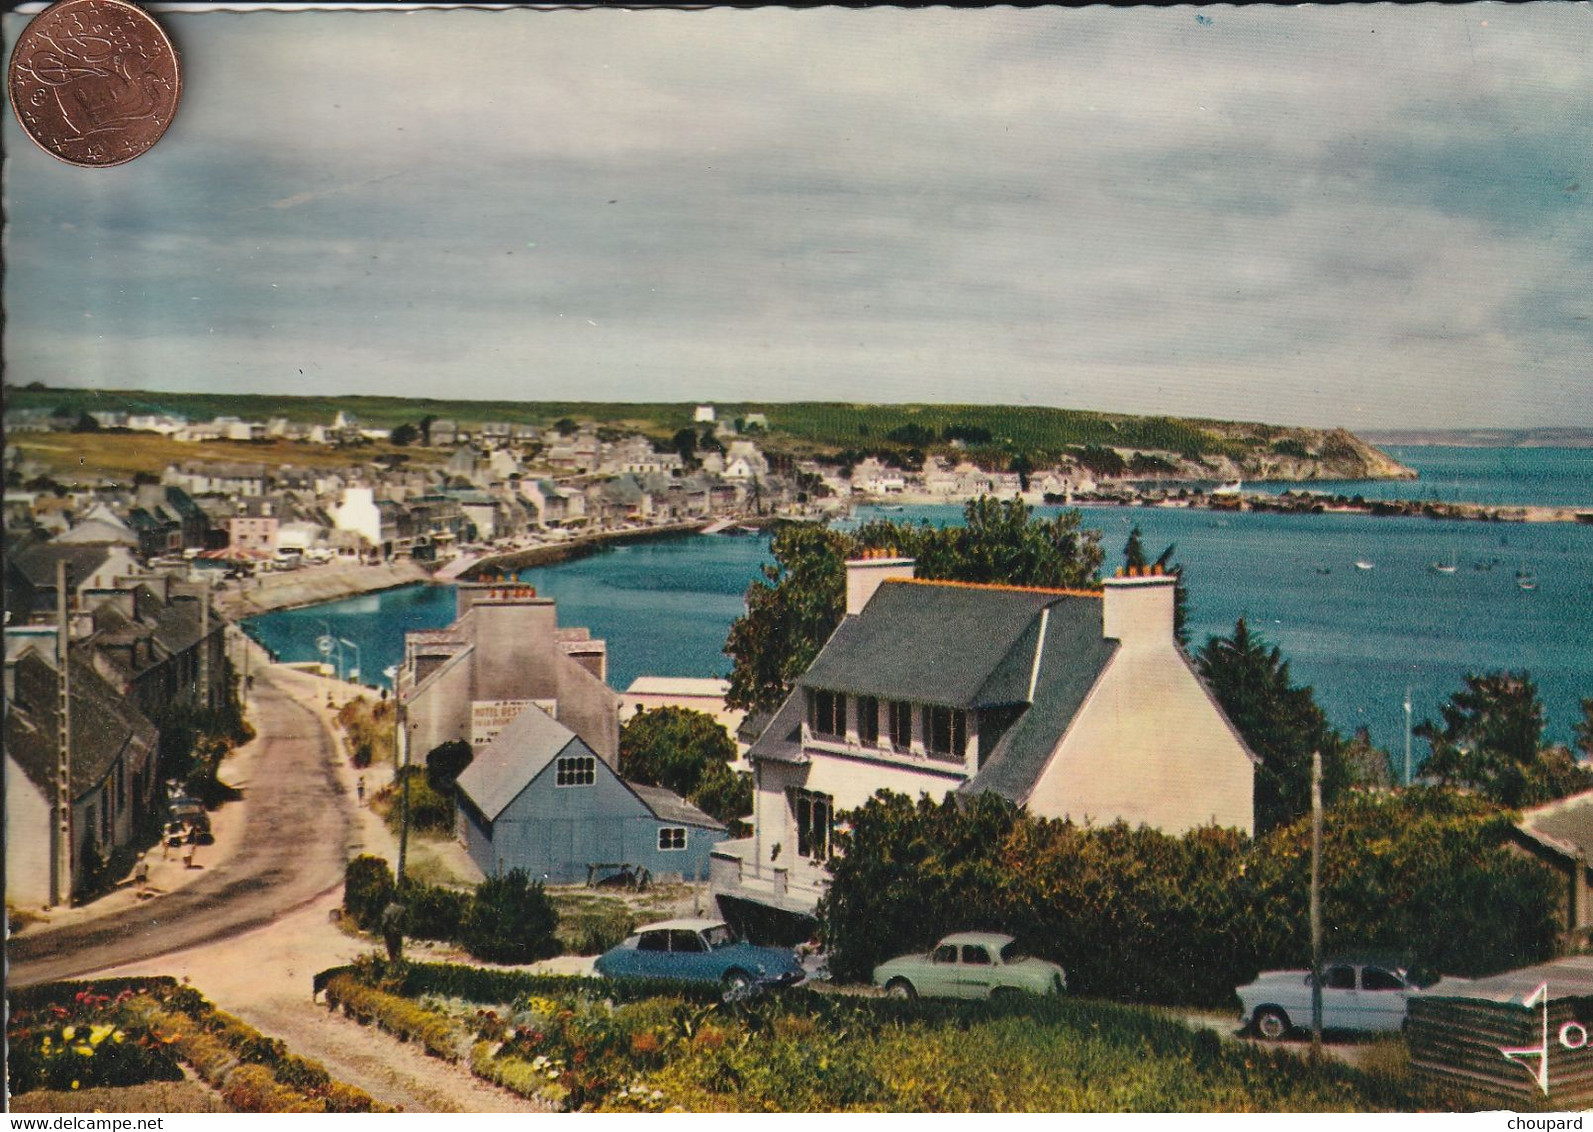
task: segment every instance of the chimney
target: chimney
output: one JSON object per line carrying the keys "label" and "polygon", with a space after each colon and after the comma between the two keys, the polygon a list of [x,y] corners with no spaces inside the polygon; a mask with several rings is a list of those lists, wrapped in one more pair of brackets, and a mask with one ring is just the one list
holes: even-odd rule
{"label": "chimney", "polygon": [[1176,577],[1155,568],[1120,574],[1104,581],[1103,636],[1119,640],[1125,648],[1151,647],[1169,647],[1175,643],[1174,620]]}
{"label": "chimney", "polygon": [[863,557],[846,561],[846,616],[855,616],[859,614],[883,582],[895,578],[913,579],[916,564],[913,559],[893,556],[889,551],[864,551]]}

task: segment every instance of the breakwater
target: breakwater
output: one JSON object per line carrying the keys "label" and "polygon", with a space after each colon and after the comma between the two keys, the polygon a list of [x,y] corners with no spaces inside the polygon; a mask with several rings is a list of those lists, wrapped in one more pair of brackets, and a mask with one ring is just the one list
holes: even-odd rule
{"label": "breakwater", "polygon": [[405,560],[381,565],[345,565],[335,564],[307,567],[292,571],[264,573],[217,588],[213,607],[224,616],[236,620],[267,612],[298,608],[430,581],[431,575],[422,564]]}

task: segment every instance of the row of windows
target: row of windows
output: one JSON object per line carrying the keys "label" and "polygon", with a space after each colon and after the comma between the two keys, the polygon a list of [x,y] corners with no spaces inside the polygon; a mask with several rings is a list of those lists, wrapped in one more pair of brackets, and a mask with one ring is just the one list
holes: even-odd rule
{"label": "row of windows", "polygon": [[[905,753],[911,750],[916,729],[926,751],[933,756],[960,762],[967,748],[968,714],[965,710],[926,705],[916,705],[903,701],[886,701],[890,744],[898,752]],[[814,689],[809,694],[809,728],[816,735],[840,740],[846,738],[848,714],[847,694]],[[880,701],[876,697],[860,696],[856,698],[855,715],[859,742],[867,746],[879,745]]]}

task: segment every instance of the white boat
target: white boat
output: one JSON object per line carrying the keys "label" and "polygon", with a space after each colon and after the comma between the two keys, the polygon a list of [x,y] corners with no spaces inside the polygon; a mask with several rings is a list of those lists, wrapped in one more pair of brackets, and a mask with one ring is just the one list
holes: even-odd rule
{"label": "white boat", "polygon": [[1231,496],[1235,496],[1240,494],[1242,490],[1242,480],[1237,479],[1230,483],[1226,483],[1212,490],[1211,495]]}
{"label": "white boat", "polygon": [[1356,569],[1364,571],[1369,571],[1375,569],[1375,563],[1364,560],[1356,560],[1354,564]]}
{"label": "white boat", "polygon": [[1533,572],[1524,566],[1516,575],[1516,584],[1521,590],[1530,591],[1537,589],[1537,581]]}

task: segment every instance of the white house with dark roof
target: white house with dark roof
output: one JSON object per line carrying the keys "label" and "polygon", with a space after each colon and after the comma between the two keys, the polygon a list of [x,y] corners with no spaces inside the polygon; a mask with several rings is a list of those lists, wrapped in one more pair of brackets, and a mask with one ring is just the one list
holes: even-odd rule
{"label": "white house with dark roof", "polygon": [[519,867],[533,879],[559,884],[586,881],[627,868],[635,875],[644,869],[654,877],[705,878],[712,846],[727,836],[724,826],[669,790],[627,782],[571,730],[534,705],[519,712],[475,757],[457,779],[457,834],[475,865],[490,877]]}
{"label": "white house with dark roof", "polygon": [[1174,577],[1161,574],[1108,579],[1099,593],[915,580],[911,559],[876,558],[848,563],[846,616],[747,754],[755,774],[754,837],[723,844],[714,853],[713,888],[727,916],[736,916],[737,901],[810,916],[824,890],[836,816],[862,805],[878,790],[936,798],[992,791],[1037,815],[1100,825],[1120,820],[1177,834],[1210,824],[1252,832],[1255,759],[1194,670],[1174,636]]}

